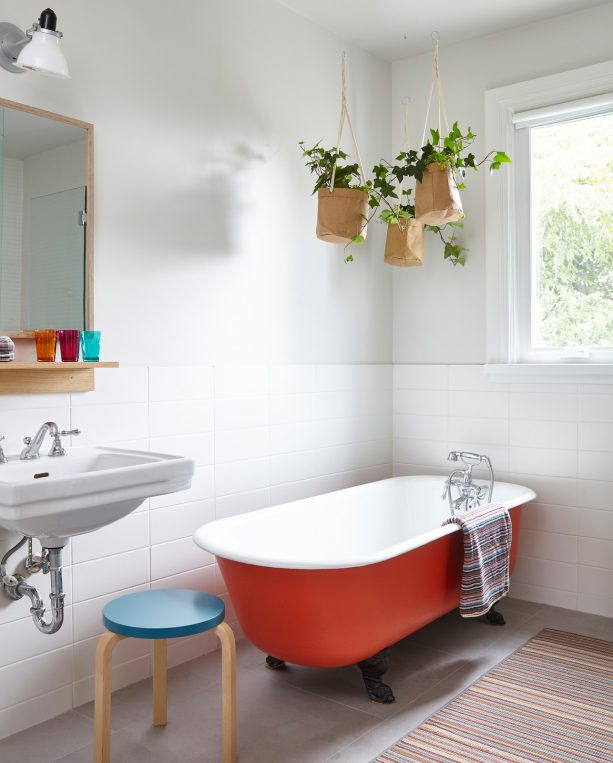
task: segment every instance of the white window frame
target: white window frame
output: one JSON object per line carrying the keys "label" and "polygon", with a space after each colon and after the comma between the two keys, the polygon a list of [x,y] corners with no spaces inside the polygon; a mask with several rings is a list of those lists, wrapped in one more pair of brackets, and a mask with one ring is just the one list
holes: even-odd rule
{"label": "white window frame", "polygon": [[[589,362],[560,362],[559,351],[549,351],[523,358],[531,299],[526,257],[527,246],[520,247],[517,235],[517,214],[527,220],[530,211],[520,203],[527,197],[518,196],[518,189],[529,180],[519,174],[527,171],[527,163],[507,164],[489,179],[485,207],[486,235],[487,372],[492,378],[504,381],[613,382],[613,367],[605,353],[593,352]],[[560,114],[585,113],[585,108],[609,110],[613,88],[613,61],[486,91],[485,96],[485,145],[508,152],[512,159],[516,143],[529,132],[516,128],[516,122],[540,124],[559,120]],[[519,261],[523,250],[524,262]]]}

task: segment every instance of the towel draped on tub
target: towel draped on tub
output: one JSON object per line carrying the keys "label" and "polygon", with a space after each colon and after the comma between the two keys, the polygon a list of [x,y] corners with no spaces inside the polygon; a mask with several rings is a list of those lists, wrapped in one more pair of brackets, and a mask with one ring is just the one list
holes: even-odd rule
{"label": "towel draped on tub", "polygon": [[460,613],[462,617],[476,617],[484,614],[509,591],[509,566],[512,535],[512,526],[508,510],[501,505],[491,504],[448,518],[442,525],[457,523],[463,531],[464,552],[463,573],[461,587]]}

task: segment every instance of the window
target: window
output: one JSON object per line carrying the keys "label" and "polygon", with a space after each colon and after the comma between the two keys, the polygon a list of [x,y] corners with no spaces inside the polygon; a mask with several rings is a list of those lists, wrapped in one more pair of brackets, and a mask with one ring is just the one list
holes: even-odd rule
{"label": "window", "polygon": [[513,163],[488,181],[486,201],[488,360],[494,376],[501,364],[522,364],[524,371],[533,364],[549,364],[548,379],[560,369],[560,379],[573,364],[574,378],[596,374],[613,382],[613,364],[613,348],[613,61],[488,91],[485,98],[486,144],[508,151]]}
{"label": "window", "polygon": [[599,99],[582,104],[560,104],[550,113],[540,108],[537,113],[517,114],[513,117],[516,133],[514,159],[517,164],[515,184],[516,200],[515,220],[517,249],[518,351],[520,361],[549,361],[567,358],[580,360],[613,358],[613,99],[610,104]]}

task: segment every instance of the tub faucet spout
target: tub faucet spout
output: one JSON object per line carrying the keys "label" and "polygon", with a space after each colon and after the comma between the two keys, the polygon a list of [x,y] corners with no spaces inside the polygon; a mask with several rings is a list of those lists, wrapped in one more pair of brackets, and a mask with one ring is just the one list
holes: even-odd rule
{"label": "tub faucet spout", "polygon": [[[454,470],[445,482],[442,500],[448,499],[451,512],[453,515],[458,511],[466,511],[478,507],[487,495],[487,501],[491,502],[493,493],[494,475],[490,459],[487,455],[478,454],[470,452],[451,451],[448,456],[449,461],[460,461],[465,465],[464,469],[459,468]],[[489,470],[489,486],[475,484],[472,479],[473,467],[485,462]],[[452,491],[457,494],[453,499]]]}

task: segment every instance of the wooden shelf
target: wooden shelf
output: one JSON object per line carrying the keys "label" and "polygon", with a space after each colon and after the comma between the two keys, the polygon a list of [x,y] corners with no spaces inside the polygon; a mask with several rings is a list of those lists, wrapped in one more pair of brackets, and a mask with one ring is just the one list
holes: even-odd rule
{"label": "wooden shelf", "polygon": [[61,392],[85,392],[95,390],[94,369],[99,368],[116,368],[120,364],[112,361],[90,362],[35,362],[12,361],[8,362],[0,362],[0,394],[15,394]]}

